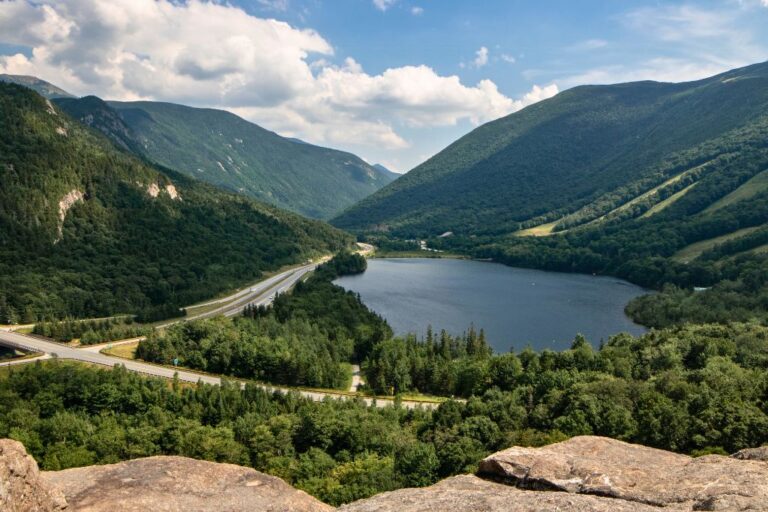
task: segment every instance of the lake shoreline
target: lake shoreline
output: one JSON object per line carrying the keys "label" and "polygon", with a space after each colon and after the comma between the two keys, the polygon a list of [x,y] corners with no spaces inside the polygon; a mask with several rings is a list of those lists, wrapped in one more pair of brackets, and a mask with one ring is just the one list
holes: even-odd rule
{"label": "lake shoreline", "polygon": [[633,323],[624,312],[625,305],[633,298],[645,294],[647,290],[615,277],[538,270],[508,266],[494,261],[434,256],[407,257],[402,253],[397,257],[384,257],[380,253],[369,259],[369,268],[364,274],[336,279],[336,284],[360,294],[364,303],[387,320],[397,335],[412,333],[422,337],[429,326],[438,331],[444,328],[452,334],[459,334],[473,326],[485,329],[495,352],[506,352],[511,346],[518,350],[529,345],[536,349],[567,349],[577,334],[584,334],[595,347],[610,336],[623,332],[640,335],[647,331],[646,327]]}

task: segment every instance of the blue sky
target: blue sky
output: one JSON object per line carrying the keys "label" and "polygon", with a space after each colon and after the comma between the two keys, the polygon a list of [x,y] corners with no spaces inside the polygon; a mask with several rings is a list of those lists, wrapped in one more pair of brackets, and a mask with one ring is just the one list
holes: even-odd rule
{"label": "blue sky", "polygon": [[768,0],[677,1],[599,1],[319,0],[246,0],[223,3],[141,0],[11,0],[0,3],[0,72],[35,74],[77,94],[96,94],[109,99],[153,99],[228,109],[267,128],[315,143],[348,150],[399,171],[405,172],[478,125],[579,84],[642,80],[684,81],[705,77],[731,68],[768,59]]}

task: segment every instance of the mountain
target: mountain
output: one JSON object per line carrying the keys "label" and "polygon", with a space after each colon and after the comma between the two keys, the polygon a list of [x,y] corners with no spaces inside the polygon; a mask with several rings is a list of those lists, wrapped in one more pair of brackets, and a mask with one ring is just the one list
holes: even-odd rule
{"label": "mountain", "polygon": [[381,230],[404,236],[428,236],[452,230],[456,234],[502,236],[524,229],[551,224],[555,230],[574,227],[599,218],[647,193],[657,201],[707,177],[724,155],[734,153],[731,143],[753,141],[768,114],[768,62],[728,72],[705,80],[678,84],[643,82],[604,86],[579,86],[496,121],[481,126],[380,191],[347,210],[332,222],[339,227],[360,231]]}
{"label": "mountain", "polygon": [[378,163],[373,165],[373,169],[374,168],[383,174],[388,175],[392,178],[392,180],[396,179],[402,175],[399,173],[394,172],[390,170],[383,165]]}
{"label": "mountain", "polygon": [[116,145],[121,148],[139,155],[143,154],[143,148],[139,142],[138,137],[117,112],[101,99],[95,96],[88,96],[81,98],[59,98],[54,102],[68,114],[88,126],[102,133]]}
{"label": "mountain", "polygon": [[[313,218],[329,218],[392,181],[392,173],[380,171],[353,154],[317,146],[293,139],[287,139],[225,111],[195,108],[175,104],[154,102],[109,102],[133,133],[142,153],[155,162],[207,182]],[[77,115],[71,102],[61,102],[62,107]]]}
{"label": "mountain", "polygon": [[176,313],[179,307],[239,286],[269,271],[347,246],[351,238],[326,224],[310,220],[188,178],[173,171],[155,167],[125,151],[120,151],[102,135],[85,127],[29,88],[0,83],[0,290],[0,300],[24,321],[41,317],[92,316],[122,313],[140,313],[146,320]]}
{"label": "mountain", "polygon": [[74,96],[60,88],[50,83],[33,76],[19,75],[0,74],[0,82],[13,83],[27,87],[35,91],[39,94],[48,99],[61,98],[74,98]]}
{"label": "mountain", "polygon": [[[550,270],[614,275],[663,292],[636,299],[626,309],[635,321],[655,328],[685,322],[768,321],[768,150],[768,63],[761,63],[694,82],[675,84],[648,82],[574,88],[504,118],[480,127],[394,182],[332,220],[336,226],[365,234],[376,244],[397,248],[392,239],[428,238],[431,248],[451,250],[512,265]],[[442,238],[438,235],[450,231],[454,236]]]}

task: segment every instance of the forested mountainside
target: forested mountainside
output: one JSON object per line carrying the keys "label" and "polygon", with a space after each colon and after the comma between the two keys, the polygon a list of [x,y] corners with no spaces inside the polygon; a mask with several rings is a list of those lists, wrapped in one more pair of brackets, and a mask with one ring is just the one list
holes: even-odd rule
{"label": "forested mountainside", "polygon": [[179,307],[235,287],[260,276],[263,272],[348,246],[351,237],[328,226],[195,181],[173,171],[156,168],[111,144],[107,139],[77,122],[43,97],[24,87],[0,82],[0,308],[5,312],[2,321],[33,321],[41,317],[96,316],[117,313],[139,313],[144,320],[177,314]]}
{"label": "forested mountainside", "polygon": [[[386,246],[388,239],[427,238],[431,247],[451,249],[517,266],[616,275],[648,287],[677,286],[662,294],[640,298],[628,308],[633,317],[647,325],[662,326],[684,321],[713,321],[766,319],[768,264],[768,63],[761,63],[696,82],[677,84],[648,82],[576,88],[475,130],[393,184],[355,206],[333,221],[337,226],[364,232]],[[437,238],[449,230],[453,236]]]}
{"label": "forested mountainside", "polygon": [[[88,123],[95,123],[98,129],[157,163],[201,180],[313,218],[329,218],[392,181],[397,175],[370,165],[355,155],[282,137],[228,112],[211,109],[202,109],[167,103],[151,102],[110,102],[106,104],[93,97],[87,97],[77,100],[62,100],[58,103],[72,115]],[[114,109],[122,123],[100,123],[99,118],[115,116],[105,113]],[[111,127],[117,132],[110,135]]]}
{"label": "forested mountainside", "polygon": [[74,96],[62,89],[48,82],[33,76],[21,75],[0,74],[0,82],[13,83],[27,87],[35,91],[44,97],[49,99],[62,98],[74,98]]}
{"label": "forested mountainside", "polygon": [[[502,235],[552,222],[555,230],[575,227],[609,214],[632,199],[639,200],[630,211],[636,216],[692,183],[707,179],[736,155],[744,156],[744,145],[751,151],[760,151],[768,104],[768,63],[763,63],[695,82],[676,84],[649,82],[577,87],[476,129],[384,189],[354,206],[335,220],[337,226],[359,230],[380,229],[396,234],[426,236],[442,233]],[[751,176],[764,169],[755,154]],[[733,190],[750,176],[735,177],[731,186]],[[639,198],[644,193],[650,193],[651,197]]]}

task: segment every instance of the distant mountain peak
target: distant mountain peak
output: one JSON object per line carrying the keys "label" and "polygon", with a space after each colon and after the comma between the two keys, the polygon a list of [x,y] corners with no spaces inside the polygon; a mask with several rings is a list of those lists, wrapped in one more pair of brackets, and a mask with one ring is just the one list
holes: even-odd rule
{"label": "distant mountain peak", "polygon": [[23,75],[0,74],[0,82],[4,82],[13,83],[27,87],[35,91],[42,96],[48,99],[61,98],[74,98],[75,96],[60,88],[48,82],[33,76]]}

